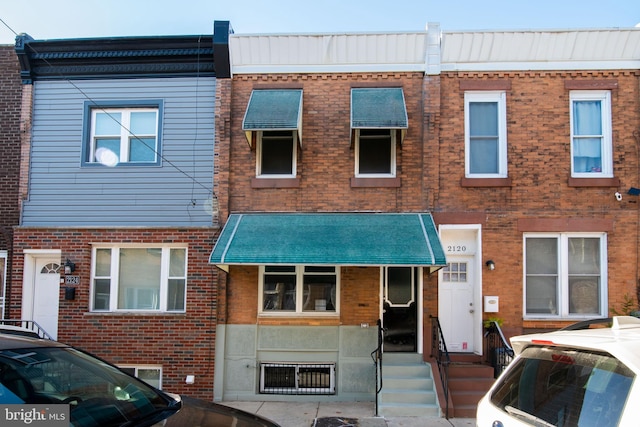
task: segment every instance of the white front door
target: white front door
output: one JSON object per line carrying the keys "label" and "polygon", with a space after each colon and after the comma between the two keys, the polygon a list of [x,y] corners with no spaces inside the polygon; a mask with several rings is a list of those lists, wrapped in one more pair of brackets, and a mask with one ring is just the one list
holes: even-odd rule
{"label": "white front door", "polygon": [[474,352],[475,348],[474,335],[474,318],[476,309],[474,299],[474,257],[468,256],[447,255],[448,265],[441,270],[439,289],[439,305],[438,316],[447,348],[449,352]]}
{"label": "white front door", "polygon": [[31,280],[24,279],[23,288],[23,305],[22,320],[33,320],[53,338],[57,340],[58,322],[58,314],[60,295],[60,263],[59,258],[39,257],[35,257],[32,264],[33,270],[30,275]]}

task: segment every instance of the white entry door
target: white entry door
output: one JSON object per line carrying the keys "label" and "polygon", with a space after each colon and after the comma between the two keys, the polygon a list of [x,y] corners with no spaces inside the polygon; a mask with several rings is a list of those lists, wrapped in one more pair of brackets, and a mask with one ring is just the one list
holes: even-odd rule
{"label": "white entry door", "polygon": [[474,314],[476,310],[474,303],[474,274],[473,270],[474,258],[466,256],[447,256],[448,264],[441,271],[439,290],[439,305],[438,316],[447,348],[451,352],[474,352],[475,348],[474,335]]}
{"label": "white entry door", "polygon": [[24,288],[25,297],[31,299],[30,303],[23,310],[23,320],[33,320],[41,326],[52,338],[57,339],[58,323],[58,316],[60,293],[60,265],[59,260],[48,258],[36,258],[34,263],[33,284],[31,292]]}

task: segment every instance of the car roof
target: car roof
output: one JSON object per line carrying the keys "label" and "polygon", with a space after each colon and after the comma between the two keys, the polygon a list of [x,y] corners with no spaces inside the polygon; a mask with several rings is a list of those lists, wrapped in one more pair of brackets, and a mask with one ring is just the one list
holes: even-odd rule
{"label": "car roof", "polygon": [[0,351],[4,350],[49,347],[69,347],[66,345],[52,340],[39,338],[23,335],[18,335],[11,333],[0,333]]}
{"label": "car roof", "polygon": [[640,372],[640,319],[630,316],[616,316],[611,319],[611,326],[598,328],[573,330],[560,330],[552,332],[515,336],[510,339],[514,352],[518,355],[527,348],[532,346],[565,347],[592,351],[607,352],[620,360],[635,371]]}

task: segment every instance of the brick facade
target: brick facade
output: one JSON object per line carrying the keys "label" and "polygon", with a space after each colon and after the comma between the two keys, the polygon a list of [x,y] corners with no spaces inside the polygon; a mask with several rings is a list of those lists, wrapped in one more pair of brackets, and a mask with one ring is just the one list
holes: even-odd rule
{"label": "brick facade", "polygon": [[[162,365],[163,390],[213,400],[214,353],[217,317],[217,269],[208,262],[215,231],[207,228],[161,229],[51,229],[17,228],[15,234],[15,254],[13,276],[14,283],[22,283],[25,250],[60,250],[62,263],[68,258],[76,264],[74,275],[81,276],[74,300],[65,300],[64,291],[65,285],[61,285],[59,315],[59,333],[58,339],[62,342],[82,348],[118,365]],[[167,244],[188,243],[188,267],[186,312],[178,314],[124,313],[102,313],[90,312],[90,293],[91,249],[94,243],[149,244],[153,242]],[[20,288],[11,293],[10,316],[21,319],[22,295]],[[185,375],[195,375],[195,384],[185,384]]]}
{"label": "brick facade", "polygon": [[[483,258],[494,260],[497,270],[484,273],[483,294],[500,296],[500,316],[514,333],[535,329],[563,327],[568,322],[538,321],[523,321],[523,232],[532,231],[560,232],[565,231],[607,231],[609,273],[608,282],[609,307],[619,308],[626,294],[636,299],[638,255],[638,198],[626,194],[627,189],[638,185],[638,129],[640,124],[638,72],[626,71],[590,72],[444,73],[441,77],[443,95],[440,122],[438,200],[435,206],[440,222],[461,214],[477,213],[482,219]],[[471,187],[462,185],[464,174],[464,87],[480,88],[494,82],[507,82],[510,88],[506,90],[508,157],[508,174],[511,181],[508,186]],[[569,87],[595,87],[604,85],[618,88],[611,90],[614,178],[603,182],[570,180],[570,146]],[[614,196],[616,190],[624,195],[620,203]]]}
{"label": "brick facade", "polygon": [[[20,134],[22,117],[20,107],[21,103],[22,89],[20,74],[17,58],[12,46],[0,46],[0,121],[2,128],[0,135],[0,171],[0,250],[7,250],[7,272],[11,271],[13,227],[19,223],[18,188],[20,172]],[[7,273],[6,282],[7,294],[10,293],[12,281]],[[0,313],[0,318],[6,315],[6,313]]]}

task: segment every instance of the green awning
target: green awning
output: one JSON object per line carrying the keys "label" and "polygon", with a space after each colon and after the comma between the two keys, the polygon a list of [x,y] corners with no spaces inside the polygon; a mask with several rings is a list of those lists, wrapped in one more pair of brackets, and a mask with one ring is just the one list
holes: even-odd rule
{"label": "green awning", "polygon": [[284,264],[372,266],[378,265],[429,266],[433,272],[447,263],[431,214],[425,213],[404,213],[400,214],[382,213],[359,214],[339,213],[252,213],[248,214],[231,214],[210,256],[210,262],[225,270],[228,265],[271,265]]}
{"label": "green awning", "polygon": [[245,113],[242,127],[246,135],[250,145],[252,141],[251,133],[255,131],[270,130],[293,130],[297,131],[299,141],[301,141],[302,133],[302,89],[264,89],[260,90],[253,90]]}
{"label": "green awning", "polygon": [[358,129],[386,128],[390,129],[404,129],[408,128],[408,120],[404,96],[402,88],[353,88],[351,91],[351,129]]}

